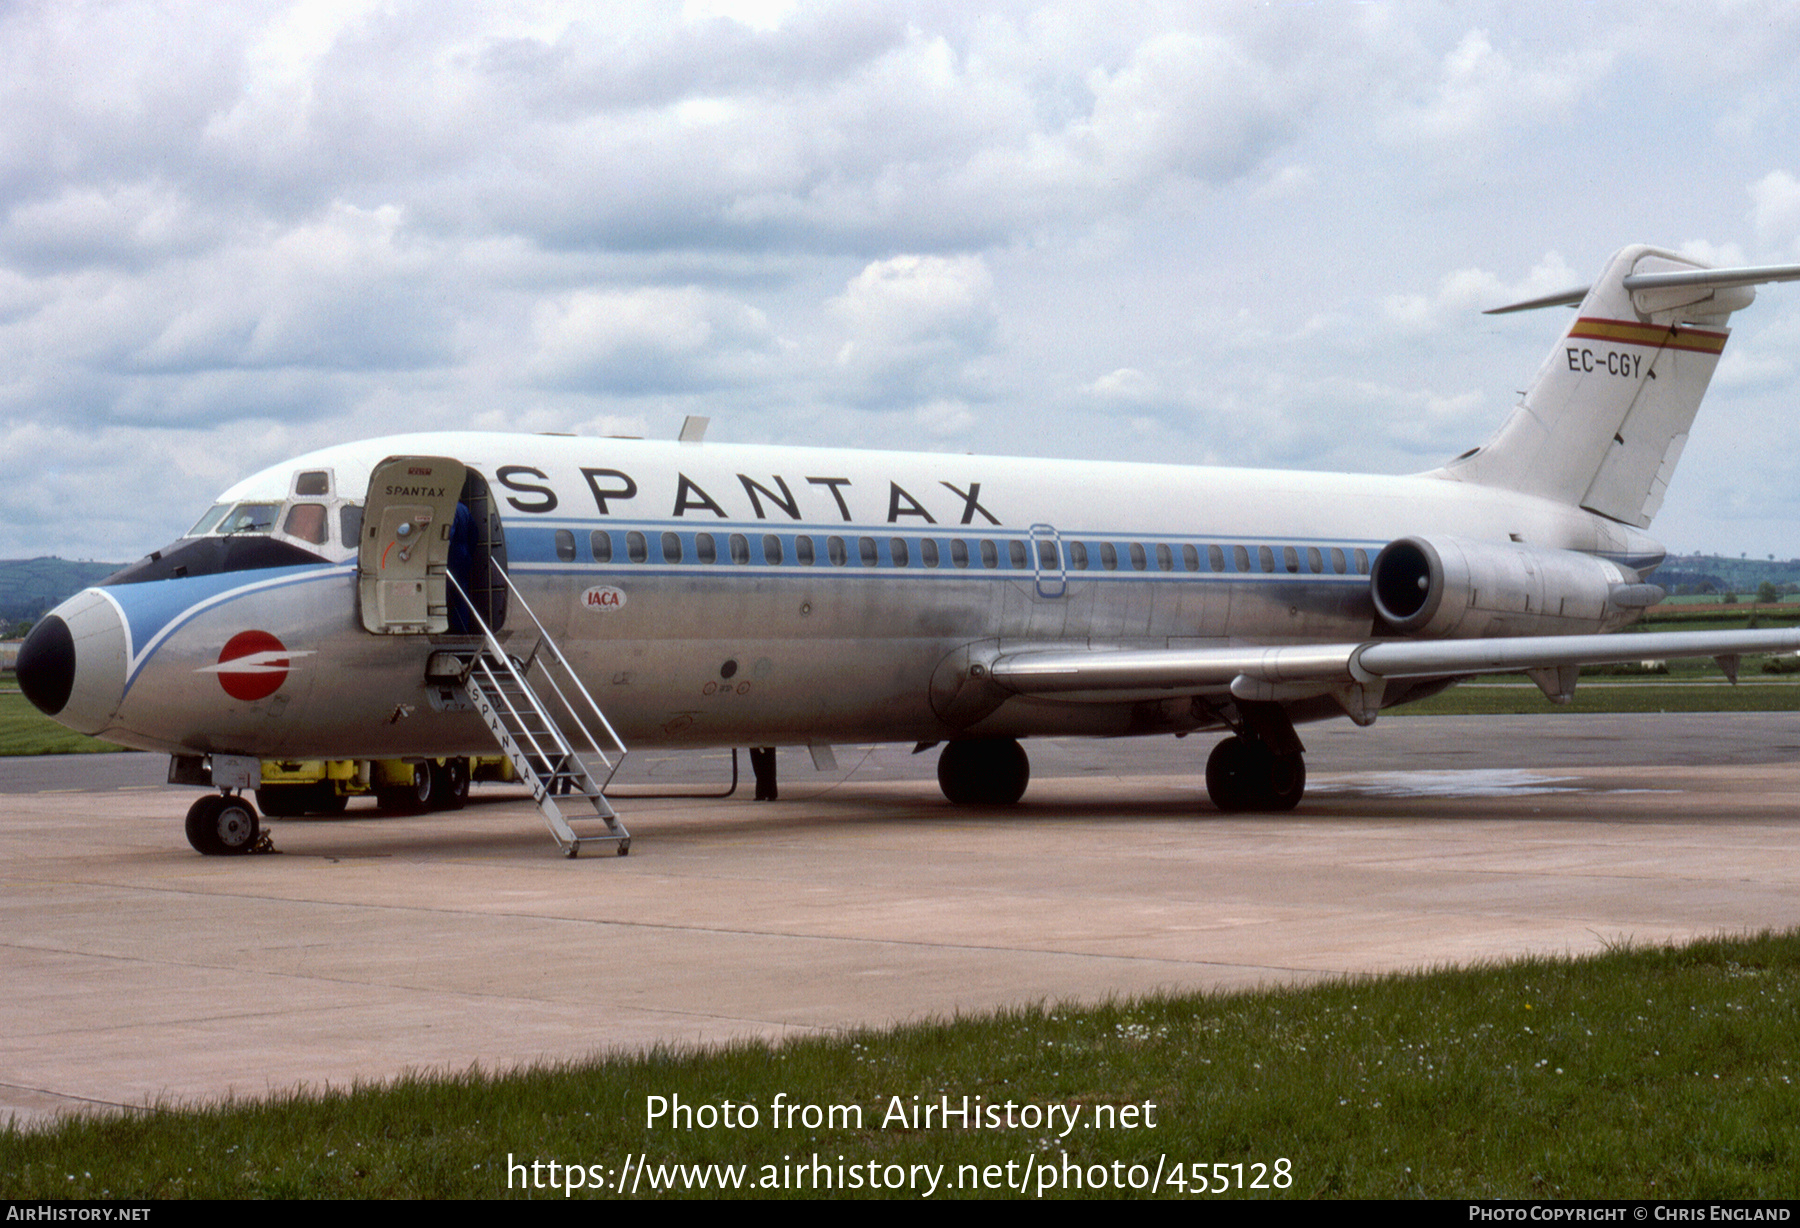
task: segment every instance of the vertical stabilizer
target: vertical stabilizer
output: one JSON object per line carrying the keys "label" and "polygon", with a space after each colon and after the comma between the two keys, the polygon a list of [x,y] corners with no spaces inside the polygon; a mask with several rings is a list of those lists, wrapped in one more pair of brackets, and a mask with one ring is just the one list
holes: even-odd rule
{"label": "vertical stabilizer", "polygon": [[1582,507],[1627,525],[1646,528],[1658,510],[1692,422],[1727,340],[1729,315],[1754,301],[1753,281],[1785,279],[1792,270],[1714,270],[1660,249],[1634,245],[1616,254],[1593,287],[1519,306],[1540,306],[1579,301],[1579,310],[1507,421],[1489,442],[1449,463],[1438,476],[1538,495]]}

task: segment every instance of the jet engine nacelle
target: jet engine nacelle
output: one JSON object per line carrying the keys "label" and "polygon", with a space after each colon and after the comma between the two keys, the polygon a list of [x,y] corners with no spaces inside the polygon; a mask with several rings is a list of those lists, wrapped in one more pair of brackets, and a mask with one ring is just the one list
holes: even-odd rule
{"label": "jet engine nacelle", "polygon": [[1458,638],[1603,632],[1630,623],[1643,608],[1663,599],[1663,589],[1637,582],[1636,576],[1610,561],[1578,552],[1509,543],[1482,542],[1449,537],[1407,537],[1393,541],[1378,554],[1371,571],[1371,591],[1376,611],[1393,632],[1425,638]]}

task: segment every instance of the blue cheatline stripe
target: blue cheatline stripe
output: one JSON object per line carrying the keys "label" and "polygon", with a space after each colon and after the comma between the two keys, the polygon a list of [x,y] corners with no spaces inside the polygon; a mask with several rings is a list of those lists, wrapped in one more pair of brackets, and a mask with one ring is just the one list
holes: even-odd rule
{"label": "blue cheatline stripe", "polygon": [[164,641],[198,615],[254,593],[303,584],[354,579],[355,569],[350,563],[222,573],[209,576],[100,589],[123,613],[129,638],[127,677],[123,694],[128,694],[138,675]]}
{"label": "blue cheatline stripe", "polygon": [[[571,521],[568,529],[540,522],[507,530],[508,564],[540,573],[583,574],[602,567],[624,574],[691,575],[710,569],[784,575],[819,569],[857,573],[902,571],[912,576],[983,574],[996,576],[1183,580],[1218,579],[1366,581],[1367,573],[1355,570],[1355,552],[1360,549],[1370,562],[1384,542],[1320,539],[1211,539],[1165,534],[1131,536],[1056,532],[1059,564],[1045,570],[1036,565],[1038,543],[1052,538],[1014,532],[968,536],[958,533],[898,531],[896,526],[838,525],[827,531],[778,529],[766,523],[699,527],[690,522],[623,522],[596,529],[591,521]],[[804,565],[796,559],[795,541],[802,537],[813,539],[816,561]],[[610,559],[594,560],[591,544],[594,533],[605,533],[612,550]],[[661,538],[673,532],[680,541],[680,561],[665,562]],[[774,565],[763,560],[763,536],[779,539],[782,560]],[[744,536],[751,563],[732,562],[730,540],[735,535]],[[701,563],[696,538],[704,533],[713,537],[714,561]],[[1239,546],[1252,552],[1252,567],[1234,570],[1232,552]],[[1086,569],[1072,566],[1071,545],[1085,546],[1091,563]],[[1226,552],[1227,568],[1214,572],[1206,553],[1214,546]],[[959,567],[952,562],[951,541],[965,543],[970,563]],[[940,562],[927,566],[920,546],[925,540],[938,543]],[[832,537],[844,543],[845,563],[831,563],[827,544]],[[1109,569],[1100,564],[1101,546],[1108,543],[1117,551],[1118,566]],[[1157,565],[1156,546],[1170,547],[1175,567],[1165,571]],[[1265,547],[1275,554],[1275,571],[1261,570],[1255,554]],[[1189,545],[1198,551],[1202,567],[1189,571],[1180,552]],[[981,542],[993,542],[998,553],[994,567],[982,565]],[[894,538],[906,543],[906,563],[895,565],[889,544]],[[1131,564],[1130,547],[1135,544],[1145,547],[1146,566],[1140,570]],[[643,562],[632,562],[629,535],[641,534]],[[875,563],[865,563],[860,555],[863,537],[875,543]],[[1341,550],[1347,569],[1341,573],[1331,569],[1330,551]],[[1015,567],[1010,553],[1014,542],[1026,551],[1026,564]],[[1289,548],[1297,553],[1300,569],[1289,571],[1282,555]],[[1307,551],[1319,550],[1322,571],[1311,571]],[[567,534],[559,552],[557,537]]]}

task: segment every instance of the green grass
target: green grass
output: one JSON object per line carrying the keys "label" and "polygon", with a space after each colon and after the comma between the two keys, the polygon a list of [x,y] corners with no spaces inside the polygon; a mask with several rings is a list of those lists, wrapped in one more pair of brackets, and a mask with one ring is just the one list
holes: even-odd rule
{"label": "green grass", "polygon": [[[961,1165],[1038,1165],[1114,1165],[1129,1180],[1165,1164],[1194,1165],[1229,1165],[1230,1196],[1766,1198],[1796,1195],[1800,1155],[1800,935],[1791,933],[1670,948],[1619,948],[1589,960],[1550,959],[1252,994],[1167,997],[1084,1010],[1036,1007],[954,1022],[710,1052],[663,1052],[489,1078],[476,1073],[210,1108],[71,1121],[50,1132],[0,1132],[0,1197],[508,1197],[508,1159],[616,1169],[628,1162],[747,1165],[750,1181],[816,1155],[829,1165],[944,1165],[942,1181],[955,1183]],[[1065,1140],[1044,1129],[918,1129],[881,1122],[892,1100],[937,1103],[942,1096],[1058,1106],[1081,1115]],[[677,1129],[645,1123],[649,1095],[694,1105],[758,1105],[757,1129]],[[778,1094],[799,1105],[860,1105],[862,1127],[772,1129],[769,1109]],[[1155,1104],[1155,1127],[1090,1129],[1096,1107]],[[1291,1186],[1239,1191],[1234,1182],[1272,1173],[1284,1159]],[[742,1193],[793,1197],[793,1188]]]}
{"label": "green grass", "polygon": [[1800,685],[1789,683],[1761,683],[1747,680],[1760,675],[1745,674],[1740,685],[1671,685],[1652,680],[1628,683],[1606,678],[1604,686],[1584,678],[1570,705],[1552,704],[1534,684],[1499,685],[1463,684],[1433,697],[1391,709],[1383,717],[1411,715],[1531,715],[1553,712],[1589,714],[1612,713],[1770,712],[1800,711]]}
{"label": "green grass", "polygon": [[122,747],[68,730],[42,714],[16,689],[0,690],[0,756],[53,754],[120,751]]}

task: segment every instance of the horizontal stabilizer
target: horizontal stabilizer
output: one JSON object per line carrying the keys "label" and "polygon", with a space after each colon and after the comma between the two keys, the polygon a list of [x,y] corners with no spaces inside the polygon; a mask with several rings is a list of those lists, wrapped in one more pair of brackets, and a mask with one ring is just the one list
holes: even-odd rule
{"label": "horizontal stabilizer", "polygon": [[[1630,274],[1623,278],[1624,288],[1633,292],[1682,288],[1724,289],[1770,283],[1800,280],[1800,265],[1780,265]],[[1581,286],[1540,297],[1487,310],[1483,314],[1498,315],[1555,306],[1577,306],[1584,300],[1592,286]]]}

